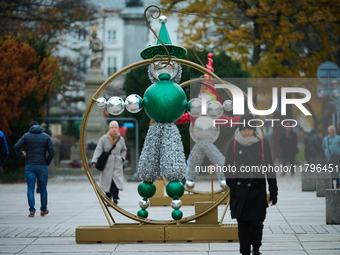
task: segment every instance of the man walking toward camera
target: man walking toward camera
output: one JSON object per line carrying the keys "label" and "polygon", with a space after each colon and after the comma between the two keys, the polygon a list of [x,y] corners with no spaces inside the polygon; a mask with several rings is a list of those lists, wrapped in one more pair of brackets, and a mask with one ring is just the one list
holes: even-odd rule
{"label": "man walking toward camera", "polygon": [[328,127],[328,131],[329,135],[323,138],[322,147],[325,153],[325,155],[329,164],[333,164],[334,171],[333,169],[332,174],[332,183],[335,182],[336,184],[335,183],[336,188],[339,188],[339,174],[335,167],[339,167],[340,161],[340,136],[337,135],[336,132],[335,126],[331,125]]}
{"label": "man walking toward camera", "polygon": [[[19,155],[26,158],[26,162],[25,171],[27,183],[27,195],[29,207],[29,217],[34,217],[36,209],[35,208],[35,203],[34,192],[36,179],[37,179],[40,190],[41,207],[40,208],[41,212],[41,216],[44,216],[50,212],[47,208],[47,196],[48,166],[52,160],[54,156],[54,151],[53,147],[52,142],[48,134],[46,134],[36,121],[31,121],[29,132],[25,133],[20,139],[14,146],[14,151]],[[21,149],[24,145],[26,147],[26,151],[21,151]],[[46,158],[46,151],[49,154]]]}

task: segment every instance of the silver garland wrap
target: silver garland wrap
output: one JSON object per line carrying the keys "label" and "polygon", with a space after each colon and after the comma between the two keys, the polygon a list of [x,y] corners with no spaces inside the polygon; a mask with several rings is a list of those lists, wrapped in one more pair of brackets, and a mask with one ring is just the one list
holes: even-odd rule
{"label": "silver garland wrap", "polygon": [[[203,160],[205,154],[208,157],[212,164],[215,165],[216,173],[219,180],[220,181],[226,180],[224,174],[222,170],[225,162],[225,158],[216,146],[212,143],[210,139],[205,140],[201,140],[197,142],[193,147],[190,153],[187,166],[186,175],[186,180],[190,181],[195,182],[199,172],[196,168],[196,166],[201,167]],[[216,168],[217,164],[221,169]]]}
{"label": "silver garland wrap", "polygon": [[183,179],[186,166],[184,150],[183,145],[181,140],[181,136],[177,127],[174,123],[164,123],[160,152],[160,162],[161,174],[168,182],[175,181],[180,181]]}
{"label": "silver garland wrap", "polygon": [[161,135],[162,131],[160,123],[155,122],[149,129],[146,138],[144,142],[143,148],[138,165],[138,174],[142,181],[153,183],[160,174],[159,155],[160,149]]}
{"label": "silver garland wrap", "polygon": [[155,122],[149,129],[144,144],[138,166],[138,174],[142,181],[149,182],[154,182],[160,174],[169,182],[174,181],[180,181],[183,179],[186,166],[183,146],[180,134],[177,127],[174,123],[161,123]]}
{"label": "silver garland wrap", "polygon": [[187,161],[186,176],[185,176],[187,181],[190,181],[195,182],[197,177],[199,173],[199,171],[196,171],[196,166],[201,166],[204,158],[204,153],[201,145],[200,144],[204,141],[200,140],[193,146]]}

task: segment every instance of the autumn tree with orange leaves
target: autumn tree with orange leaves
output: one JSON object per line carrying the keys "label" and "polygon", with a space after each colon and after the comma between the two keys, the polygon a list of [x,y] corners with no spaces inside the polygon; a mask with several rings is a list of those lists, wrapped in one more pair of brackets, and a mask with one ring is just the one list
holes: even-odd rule
{"label": "autumn tree with orange leaves", "polygon": [[52,86],[51,82],[54,72],[57,70],[58,62],[50,56],[43,57],[38,55],[37,51],[33,47],[27,43],[22,43],[15,39],[0,39],[0,109],[2,109],[0,117],[0,124],[2,131],[9,136],[12,132],[10,125],[13,120],[27,120],[44,115],[44,105],[49,97]]}
{"label": "autumn tree with orange leaves", "polygon": [[[33,38],[28,38],[28,42],[21,42],[17,39],[11,38],[0,39],[0,107],[1,111],[0,118],[0,128],[4,133],[7,139],[9,150],[9,156],[3,169],[5,171],[10,170],[8,174],[2,175],[5,180],[9,176],[13,176],[13,173],[21,173],[20,168],[24,165],[24,160],[19,160],[13,150],[13,146],[22,135],[28,131],[28,125],[32,120],[45,115],[44,107],[50,95],[52,87],[59,83],[58,77],[53,74],[58,73],[58,61],[52,57],[46,47],[43,43],[39,43]],[[15,176],[14,180],[18,179]]]}

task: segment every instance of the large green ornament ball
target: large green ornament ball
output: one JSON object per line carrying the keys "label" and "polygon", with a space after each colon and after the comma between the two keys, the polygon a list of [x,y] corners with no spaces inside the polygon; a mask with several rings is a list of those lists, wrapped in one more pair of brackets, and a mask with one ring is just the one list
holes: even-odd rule
{"label": "large green ornament ball", "polygon": [[169,197],[178,199],[180,197],[184,194],[184,189],[185,191],[184,185],[179,181],[172,181],[171,183],[170,181],[166,187],[166,191]]}
{"label": "large green ornament ball", "polygon": [[156,187],[154,183],[144,182],[143,180],[138,186],[138,192],[140,196],[144,198],[148,198],[152,197],[155,193],[156,191]]}
{"label": "large green ornament ball", "polygon": [[144,209],[142,209],[137,212],[137,216],[144,218],[147,218],[148,216],[148,211]]}
{"label": "large green ornament ball", "polygon": [[175,209],[172,213],[172,215],[171,215],[174,220],[180,220],[183,216],[183,214],[181,210],[177,209]]}
{"label": "large green ornament ball", "polygon": [[182,116],[186,109],[187,100],[186,95],[184,91],[177,83],[170,81],[170,74],[164,73],[159,75],[160,81],[154,83],[145,91],[143,101],[145,110],[148,116],[154,121],[163,123],[168,122],[174,122]]}

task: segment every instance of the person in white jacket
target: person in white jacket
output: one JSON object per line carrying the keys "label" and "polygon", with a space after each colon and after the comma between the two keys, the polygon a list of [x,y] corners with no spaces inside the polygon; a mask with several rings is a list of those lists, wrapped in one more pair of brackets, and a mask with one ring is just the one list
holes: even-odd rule
{"label": "person in white jacket", "polygon": [[100,174],[100,179],[99,186],[106,194],[109,199],[113,199],[114,204],[118,204],[119,194],[119,190],[123,190],[123,162],[125,161],[127,150],[124,138],[123,138],[119,132],[119,124],[115,121],[111,121],[109,125],[109,131],[104,135],[100,138],[93,155],[92,161],[92,165],[95,167],[98,159],[103,151],[108,152],[114,145],[114,148],[109,156],[104,169]]}

